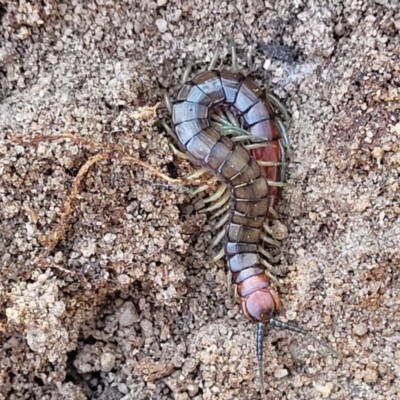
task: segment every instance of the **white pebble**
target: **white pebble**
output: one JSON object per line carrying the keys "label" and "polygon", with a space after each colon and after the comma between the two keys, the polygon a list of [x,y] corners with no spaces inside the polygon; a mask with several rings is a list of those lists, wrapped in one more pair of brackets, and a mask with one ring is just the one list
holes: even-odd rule
{"label": "white pebble", "polygon": [[111,371],[114,367],[116,358],[114,354],[108,352],[101,354],[101,369],[103,372],[107,372]]}
{"label": "white pebble", "polygon": [[157,19],[155,23],[160,33],[165,33],[167,30],[167,21],[163,19]]}
{"label": "white pebble", "polygon": [[358,336],[362,336],[366,334],[368,332],[368,328],[366,324],[364,323],[358,323],[360,324],[353,325],[353,333]]}
{"label": "white pebble", "polygon": [[162,40],[165,42],[171,42],[173,40],[173,36],[171,35],[172,34],[168,32],[162,35]]}
{"label": "white pebble", "polygon": [[326,398],[330,396],[332,391],[334,387],[334,385],[330,382],[326,383],[328,384],[322,385],[316,385],[316,389],[321,393],[324,398]]}
{"label": "white pebble", "polygon": [[280,369],[276,371],[275,370],[274,376],[275,378],[280,379],[285,377],[289,374],[288,373],[287,369]]}
{"label": "white pebble", "polygon": [[117,237],[116,235],[111,233],[106,233],[108,234],[104,235],[103,239],[106,243],[110,243],[114,242]]}
{"label": "white pebble", "polygon": [[122,326],[129,326],[138,321],[139,317],[134,306],[131,302],[126,302],[123,306],[124,311],[122,313],[119,319],[119,324]]}
{"label": "white pebble", "polygon": [[153,330],[153,326],[152,322],[146,319],[144,319],[140,322],[140,326],[142,330],[144,335],[147,337],[151,337],[153,335],[152,328]]}
{"label": "white pebble", "polygon": [[131,280],[129,276],[125,274],[122,274],[117,277],[118,280],[121,285],[125,285],[129,284]]}

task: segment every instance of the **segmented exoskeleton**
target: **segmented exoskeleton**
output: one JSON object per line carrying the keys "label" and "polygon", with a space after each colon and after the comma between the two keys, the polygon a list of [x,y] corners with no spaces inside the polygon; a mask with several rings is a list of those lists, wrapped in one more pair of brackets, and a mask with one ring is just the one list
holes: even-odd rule
{"label": "segmented exoskeleton", "polygon": [[[264,91],[249,78],[238,72],[235,52],[233,52],[232,63],[232,70],[215,70],[218,53],[213,59],[209,69],[188,80],[190,68],[185,72],[184,83],[172,105],[166,98],[167,106],[172,115],[173,130],[165,125],[167,130],[177,141],[181,148],[195,164],[201,165],[202,169],[196,176],[206,171],[210,172],[227,187],[229,193],[225,198],[225,204],[230,199],[229,209],[218,225],[226,227],[213,244],[217,243],[225,236],[224,250],[216,258],[224,254],[236,288],[242,311],[250,321],[258,323],[257,334],[257,354],[262,390],[264,392],[262,357],[263,330],[266,323],[305,334],[309,333],[301,328],[280,321],[275,318],[281,306],[278,292],[270,279],[277,280],[271,272],[272,266],[263,258],[271,256],[259,244],[261,239],[270,240],[263,232],[268,215],[274,213],[273,208],[284,173],[285,157],[288,140],[284,126],[277,118]],[[228,130],[235,126],[236,121],[240,121],[236,133],[242,131],[244,135],[231,135]],[[287,114],[279,102],[275,102],[282,112]],[[224,123],[226,119],[232,121],[231,125]]]}

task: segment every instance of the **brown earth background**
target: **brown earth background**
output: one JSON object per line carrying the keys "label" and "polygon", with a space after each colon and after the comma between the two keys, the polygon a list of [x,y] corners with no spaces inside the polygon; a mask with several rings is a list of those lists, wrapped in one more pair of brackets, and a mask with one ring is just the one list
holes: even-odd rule
{"label": "brown earth background", "polygon": [[282,246],[280,269],[288,294],[283,295],[282,319],[296,323],[313,332],[343,354],[347,363],[306,337],[270,328],[264,342],[264,367],[269,399],[400,399],[400,187],[400,17],[398,1],[306,1],[108,1],[8,1],[0,0],[0,261],[0,399],[179,399],[260,399],[253,327],[228,300],[225,270],[210,262],[209,244],[213,236],[207,224],[195,214],[186,194],[183,176],[195,170],[191,164],[172,156],[168,137],[155,122],[167,116],[160,91],[163,86],[175,94],[189,56],[195,59],[197,71],[206,66],[220,41],[228,63],[228,40],[236,40],[241,67],[251,69],[255,78],[279,97],[293,117],[290,133],[294,154],[280,208],[281,221],[290,231]]}

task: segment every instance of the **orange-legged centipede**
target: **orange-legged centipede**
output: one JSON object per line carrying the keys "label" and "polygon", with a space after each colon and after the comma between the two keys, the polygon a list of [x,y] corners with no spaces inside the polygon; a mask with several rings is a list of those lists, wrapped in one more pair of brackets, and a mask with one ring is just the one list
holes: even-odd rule
{"label": "orange-legged centipede", "polygon": [[[166,96],[167,107],[172,115],[173,130],[164,124],[169,134],[175,138],[181,148],[191,161],[202,167],[201,173],[208,171],[227,187],[229,193],[225,200],[230,196],[230,205],[225,215],[217,225],[226,227],[215,243],[225,236],[226,242],[220,255],[225,255],[238,295],[242,311],[249,320],[257,323],[257,354],[262,391],[264,391],[262,349],[263,343],[264,325],[268,323],[278,327],[309,335],[308,331],[276,319],[280,306],[280,299],[277,290],[271,280],[277,280],[268,270],[271,266],[262,256],[270,257],[259,244],[268,215],[272,212],[284,170],[286,150],[288,143],[285,127],[276,116],[268,99],[263,90],[250,79],[238,71],[235,49],[233,47],[232,70],[214,68],[218,57],[217,51],[208,69],[189,80],[190,68],[184,73],[184,83],[172,104]],[[229,133],[232,128],[225,129],[223,115],[233,123],[240,122],[235,132],[245,132],[244,136],[239,135],[232,137]],[[275,105],[287,115],[286,110],[276,100]],[[313,337],[325,347],[324,343]],[[244,145],[250,141],[251,145]]]}

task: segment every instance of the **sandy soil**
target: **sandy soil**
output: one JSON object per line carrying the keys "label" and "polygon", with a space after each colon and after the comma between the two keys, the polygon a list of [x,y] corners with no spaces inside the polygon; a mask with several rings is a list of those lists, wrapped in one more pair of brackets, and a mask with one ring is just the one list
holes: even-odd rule
{"label": "sandy soil", "polygon": [[294,117],[290,133],[295,157],[289,169],[289,187],[280,203],[281,220],[289,229],[289,237],[283,242],[281,267],[288,292],[283,298],[282,319],[298,323],[340,351],[348,362],[342,361],[308,338],[273,329],[268,330],[264,352],[268,399],[396,399],[400,397],[400,187],[400,14],[394,0],[297,1],[108,1],[0,1],[0,230],[0,399],[259,399],[253,327],[228,300],[224,270],[209,262],[208,249],[212,236],[194,213],[188,218],[187,198],[181,178],[194,167],[172,155],[166,134],[154,123],[166,113],[160,103],[162,86],[175,92],[189,55],[195,59],[200,69],[210,60],[217,42],[236,41],[242,66],[251,69],[282,101]]}

